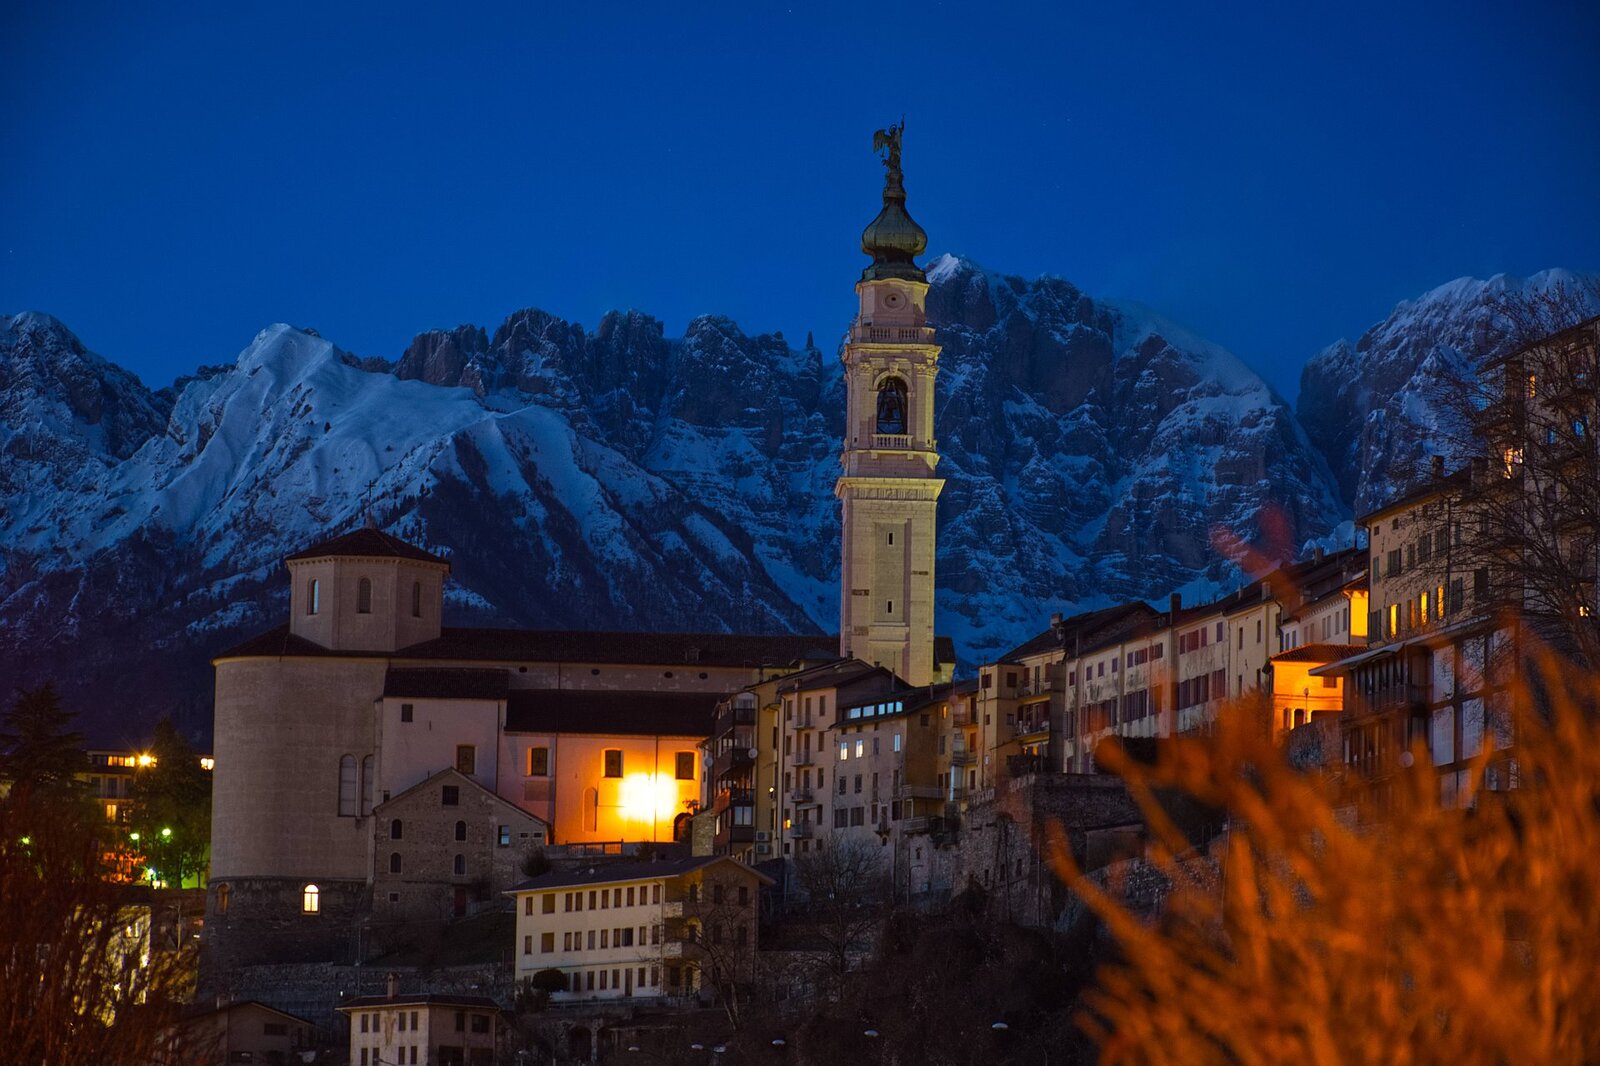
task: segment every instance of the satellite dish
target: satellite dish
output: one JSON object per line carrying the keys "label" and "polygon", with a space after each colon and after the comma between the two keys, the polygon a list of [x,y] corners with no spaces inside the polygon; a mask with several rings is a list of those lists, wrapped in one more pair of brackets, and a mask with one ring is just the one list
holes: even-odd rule
{"label": "satellite dish", "polygon": [[757,758],[759,755],[759,750],[753,747],[748,750],[747,754],[752,760]]}

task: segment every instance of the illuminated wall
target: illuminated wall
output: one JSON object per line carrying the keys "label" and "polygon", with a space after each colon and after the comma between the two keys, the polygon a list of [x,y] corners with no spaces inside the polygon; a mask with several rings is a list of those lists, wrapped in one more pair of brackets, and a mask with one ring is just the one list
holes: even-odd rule
{"label": "illuminated wall", "polygon": [[[551,824],[554,843],[613,841],[672,841],[675,820],[701,799],[701,738],[568,734],[508,734],[501,751],[508,764],[501,766],[499,794]],[[679,778],[679,754],[685,754],[686,777]],[[548,753],[543,756],[533,754],[538,748]]]}

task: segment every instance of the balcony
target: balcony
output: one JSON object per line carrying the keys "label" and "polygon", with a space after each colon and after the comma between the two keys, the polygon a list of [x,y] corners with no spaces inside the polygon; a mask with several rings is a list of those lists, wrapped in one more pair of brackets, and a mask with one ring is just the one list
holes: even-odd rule
{"label": "balcony", "polygon": [[1016,727],[1016,736],[1019,738],[1047,736],[1051,729],[1049,718],[1041,718],[1036,720],[1030,719],[1018,720]]}
{"label": "balcony", "polygon": [[977,752],[964,748],[957,748],[951,752],[950,759],[951,764],[955,766],[967,766],[975,764],[977,760]]}
{"label": "balcony", "polygon": [[733,746],[717,755],[712,765],[712,776],[714,780],[725,776],[735,769],[749,766],[754,763],[754,758],[751,754],[753,743],[748,746],[736,742]]}
{"label": "balcony", "polygon": [[754,789],[747,787],[731,787],[718,789],[714,795],[712,807],[713,813],[718,814],[733,806],[754,806]]}
{"label": "balcony", "polygon": [[794,840],[811,839],[814,835],[815,827],[812,823],[806,822],[800,822],[792,825],[789,830],[789,834]]}
{"label": "balcony", "polygon": [[862,343],[872,343],[876,342],[930,344],[934,343],[935,330],[931,327],[855,325],[850,332],[851,342]]}
{"label": "balcony", "polygon": [[798,767],[812,766],[815,762],[815,753],[808,749],[799,752],[792,756],[791,760],[791,764]]}
{"label": "balcony", "polygon": [[936,786],[910,785],[900,785],[894,792],[895,796],[901,800],[912,799],[929,799],[936,800],[945,798],[944,790]]}
{"label": "balcony", "polygon": [[790,796],[793,803],[800,804],[811,804],[815,802],[813,792],[810,788],[796,788],[791,791]]}
{"label": "balcony", "polygon": [[714,736],[719,736],[730,731],[735,725],[755,725],[757,721],[757,710],[753,707],[732,707],[724,710],[717,714],[714,720]]}
{"label": "balcony", "polygon": [[722,847],[737,844],[745,844],[755,842],[755,830],[753,825],[733,825],[719,830],[714,837],[714,842],[717,846]]}
{"label": "balcony", "polygon": [[1049,694],[1053,687],[1053,681],[1049,678],[1041,678],[1037,680],[1027,679],[1016,687],[1015,694],[1018,699]]}

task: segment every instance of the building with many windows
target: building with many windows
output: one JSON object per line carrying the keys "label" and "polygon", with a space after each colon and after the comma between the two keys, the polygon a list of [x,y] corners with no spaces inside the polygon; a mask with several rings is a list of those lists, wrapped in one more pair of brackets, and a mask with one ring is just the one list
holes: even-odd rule
{"label": "building with many windows", "polygon": [[337,1009],[347,1016],[349,1025],[349,1066],[491,1066],[501,1060],[496,1056],[505,1031],[505,1021],[499,1006],[488,997],[427,994],[401,994],[393,990],[393,978],[389,995],[356,997]]}
{"label": "building with many windows", "polygon": [[520,980],[548,970],[560,975],[561,988],[550,996],[553,1004],[616,1000],[653,1001],[699,996],[723,979],[747,979],[758,943],[757,893],[771,879],[732,858],[717,856],[601,864],[548,873],[521,883],[508,893],[516,900],[516,979]]}

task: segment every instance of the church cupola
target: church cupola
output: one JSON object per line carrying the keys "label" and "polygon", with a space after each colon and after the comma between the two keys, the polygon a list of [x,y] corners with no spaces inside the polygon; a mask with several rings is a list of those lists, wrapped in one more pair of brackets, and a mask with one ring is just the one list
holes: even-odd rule
{"label": "church cupola", "polygon": [[885,152],[883,162],[886,170],[882,209],[862,233],[862,251],[873,258],[873,263],[864,270],[862,279],[868,281],[894,278],[921,282],[927,279],[914,260],[927,249],[927,235],[905,209],[906,195],[900,163],[900,145],[904,122],[876,132],[874,139],[875,150]]}
{"label": "church cupola", "polygon": [[389,652],[438,637],[441,633],[444,581],[451,569],[447,560],[374,528],[362,528],[297,552],[284,560],[291,577],[290,632],[330,649]]}

